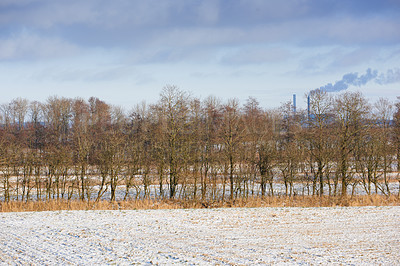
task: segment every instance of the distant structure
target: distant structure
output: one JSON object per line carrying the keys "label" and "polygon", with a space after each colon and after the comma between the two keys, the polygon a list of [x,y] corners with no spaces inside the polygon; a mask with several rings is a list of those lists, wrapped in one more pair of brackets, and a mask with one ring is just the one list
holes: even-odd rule
{"label": "distant structure", "polygon": [[[310,94],[308,94],[307,97],[307,117],[309,121],[312,115],[311,112]],[[296,115],[297,110],[296,95],[297,94],[293,94],[293,103],[292,107],[293,109],[292,110],[294,115]]]}
{"label": "distant structure", "polygon": [[296,111],[296,94],[293,94],[293,112],[295,115]]}

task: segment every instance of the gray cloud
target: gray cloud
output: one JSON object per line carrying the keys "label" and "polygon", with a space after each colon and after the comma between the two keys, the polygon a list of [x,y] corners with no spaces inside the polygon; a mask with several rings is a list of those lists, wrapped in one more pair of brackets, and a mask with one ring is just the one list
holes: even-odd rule
{"label": "gray cloud", "polygon": [[[83,30],[101,29],[105,33],[109,30],[123,31],[127,38],[133,32],[140,28],[145,28],[150,31],[155,29],[198,28],[212,26],[216,28],[239,28],[243,29],[276,27],[275,35],[281,30],[287,31],[298,38],[304,37],[303,42],[312,37],[315,41],[325,36],[331,38],[347,38],[351,41],[355,37],[369,39],[368,36],[379,33],[383,35],[393,33],[391,29],[398,29],[399,22],[396,16],[400,11],[399,7],[389,1],[379,1],[380,5],[374,1],[352,1],[360,4],[337,3],[330,1],[301,0],[273,1],[247,0],[243,1],[217,0],[190,1],[180,0],[149,0],[145,1],[139,0],[89,0],[83,1],[79,0],[57,1],[50,0],[34,1],[17,1],[21,4],[17,5],[8,0],[8,4],[3,4],[4,11],[0,19],[0,25],[6,26],[10,24],[49,30],[59,30],[62,26],[77,25]],[[384,11],[384,16],[376,16],[376,10]],[[358,12],[361,5],[366,12]],[[373,9],[364,8],[373,4]],[[303,31],[298,32],[299,26]],[[394,32],[398,38],[399,33]],[[378,27],[379,32],[375,32]]]}
{"label": "gray cloud", "polygon": [[[5,42],[14,42],[19,32],[25,29],[38,35],[43,39],[58,40],[62,43],[85,49],[101,48],[119,49],[138,56],[145,54],[155,54],[150,61],[160,59],[160,63],[172,57],[176,61],[184,60],[188,53],[179,51],[189,51],[193,54],[203,54],[205,49],[212,59],[217,58],[221,50],[242,47],[269,45],[279,46],[283,43],[299,47],[312,47],[320,45],[373,46],[377,43],[396,45],[400,42],[399,19],[400,7],[390,1],[358,0],[339,4],[334,1],[296,0],[281,1],[247,0],[234,1],[226,0],[209,0],[197,1],[175,0],[117,0],[113,1],[103,0],[62,0],[58,1],[48,0],[5,0],[0,3],[0,39]],[[288,54],[282,53],[273,54],[261,53],[253,50],[248,54],[238,53],[236,63],[272,61],[286,60]],[[7,59],[20,59],[19,50],[17,49]],[[168,54],[154,52],[166,49]],[[235,57],[227,60],[235,61]]]}

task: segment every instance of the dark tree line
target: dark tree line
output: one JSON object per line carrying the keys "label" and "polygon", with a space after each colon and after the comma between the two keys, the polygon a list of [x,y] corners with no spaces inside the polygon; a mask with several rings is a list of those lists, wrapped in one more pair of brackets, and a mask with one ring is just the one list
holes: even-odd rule
{"label": "dark tree line", "polygon": [[166,86],[162,92],[159,101],[153,105],[140,104],[128,112],[93,97],[88,100],[53,97],[42,103],[19,98],[0,106],[0,197],[2,201],[19,200],[79,199],[99,201],[107,194],[111,201],[117,200],[118,192],[123,199],[137,198],[176,198],[196,200],[232,200],[239,198],[272,196],[282,194],[293,196],[299,194],[315,195],[344,196],[361,188],[367,194],[378,193],[388,195],[392,194],[394,181],[400,183],[399,175],[400,159],[400,102],[394,104],[383,98],[371,105],[360,93],[347,92],[337,95],[318,90],[309,92],[309,109],[295,111],[291,103],[285,103],[277,110],[264,110],[256,99],[250,97],[242,107],[234,98],[225,102],[213,97],[200,100],[173,86]]}

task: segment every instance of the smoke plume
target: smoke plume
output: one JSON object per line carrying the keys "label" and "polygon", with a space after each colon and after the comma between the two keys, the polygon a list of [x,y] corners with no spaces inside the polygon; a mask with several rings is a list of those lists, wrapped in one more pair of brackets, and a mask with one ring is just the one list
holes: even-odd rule
{"label": "smoke plume", "polygon": [[329,83],[323,86],[318,89],[328,92],[336,92],[340,91],[345,90],[350,86],[356,86],[360,87],[370,82],[374,82],[378,84],[382,85],[400,82],[400,68],[390,69],[385,73],[380,73],[379,74],[377,70],[373,70],[369,67],[364,75],[360,75],[356,72],[354,73],[349,73],[344,75],[341,80],[337,81],[333,84]]}
{"label": "smoke plume", "polygon": [[345,74],[341,80],[335,82],[335,84],[329,83],[326,85],[319,88],[321,90],[323,90],[329,92],[335,92],[345,90],[351,85],[360,87],[360,86],[364,85],[372,80],[376,79],[378,76],[378,71],[376,70],[371,70],[372,69],[367,69],[366,74],[362,75],[359,76],[358,73],[351,73]]}
{"label": "smoke plume", "polygon": [[400,69],[398,68],[394,69],[392,69],[388,70],[386,74],[381,74],[376,78],[375,82],[381,85],[387,84],[400,82]]}

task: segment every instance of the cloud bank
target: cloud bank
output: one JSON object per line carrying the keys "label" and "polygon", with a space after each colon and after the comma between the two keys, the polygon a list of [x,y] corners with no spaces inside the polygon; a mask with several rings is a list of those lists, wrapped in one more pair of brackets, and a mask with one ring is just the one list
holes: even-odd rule
{"label": "cloud bank", "polygon": [[[392,45],[400,43],[399,18],[400,6],[393,1],[373,1],[367,0],[345,1],[299,0],[277,1],[241,0],[237,1],[219,0],[188,1],[184,0],[150,0],[146,1],[136,0],[89,0],[85,1],[75,0],[62,1],[44,0],[21,0],[11,1],[7,0],[0,3],[0,38],[7,42],[16,42],[20,31],[27,30],[46,39],[56,39],[83,49],[98,47],[106,49],[122,49],[132,52],[139,50],[147,50],[163,47],[176,47],[197,52],[212,48],[214,56],[222,49],[234,47],[289,43],[310,47],[318,45],[367,45],[382,44]],[[255,63],[259,63],[260,58],[255,58]],[[15,55],[16,60],[21,58]],[[265,60],[270,60],[270,55]]]}

